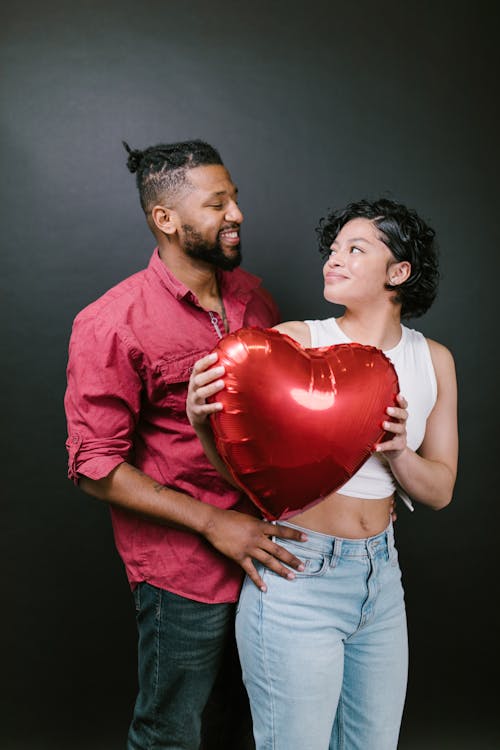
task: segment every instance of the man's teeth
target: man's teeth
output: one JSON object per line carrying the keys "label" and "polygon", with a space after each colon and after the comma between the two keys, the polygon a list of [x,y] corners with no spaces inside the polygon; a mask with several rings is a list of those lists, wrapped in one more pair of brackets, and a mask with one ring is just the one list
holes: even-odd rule
{"label": "man's teeth", "polygon": [[230,238],[236,238],[238,237],[238,233],[235,231],[226,232],[228,231],[220,233],[223,234],[221,235]]}

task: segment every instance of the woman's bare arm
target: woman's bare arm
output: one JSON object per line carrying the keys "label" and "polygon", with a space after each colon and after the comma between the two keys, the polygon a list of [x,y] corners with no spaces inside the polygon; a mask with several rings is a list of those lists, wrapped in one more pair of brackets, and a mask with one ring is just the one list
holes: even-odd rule
{"label": "woman's bare arm", "polygon": [[384,453],[390,465],[392,473],[406,492],[415,500],[438,510],[446,506],[451,501],[456,478],[458,457],[457,394],[456,376],[453,358],[448,349],[434,341],[428,341],[436,376],[438,393],[436,403],[427,421],[425,437],[417,453],[406,445],[406,401],[402,400],[399,407],[388,408],[388,414],[398,421],[384,423],[384,427],[395,435],[392,439],[377,446],[377,450]]}

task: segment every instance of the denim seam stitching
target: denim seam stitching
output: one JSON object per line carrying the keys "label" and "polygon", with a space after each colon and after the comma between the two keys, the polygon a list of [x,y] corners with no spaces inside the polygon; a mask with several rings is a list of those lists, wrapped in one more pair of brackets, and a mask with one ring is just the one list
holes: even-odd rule
{"label": "denim seam stitching", "polygon": [[[154,691],[155,698],[153,703],[154,719],[153,725],[155,735],[158,735],[158,693],[160,664],[160,639],[162,616],[162,612],[163,598],[161,590],[158,590],[157,595],[158,602],[156,608],[156,661]],[[157,741],[153,738],[149,746],[149,750],[154,750],[153,744]]]}
{"label": "denim seam stitching", "polygon": [[344,750],[344,736],[343,713],[343,703],[342,694],[340,694],[338,704],[337,706],[338,728],[339,750]]}
{"label": "denim seam stitching", "polygon": [[274,720],[275,712],[275,707],[273,697],[273,691],[270,689],[272,684],[272,678],[268,666],[267,652],[265,644],[263,629],[263,597],[264,595],[261,591],[260,596],[260,605],[259,609],[260,621],[260,637],[263,654],[264,668],[266,675],[268,688],[268,694],[270,709],[271,731],[271,750],[274,750],[275,746],[275,724]]}

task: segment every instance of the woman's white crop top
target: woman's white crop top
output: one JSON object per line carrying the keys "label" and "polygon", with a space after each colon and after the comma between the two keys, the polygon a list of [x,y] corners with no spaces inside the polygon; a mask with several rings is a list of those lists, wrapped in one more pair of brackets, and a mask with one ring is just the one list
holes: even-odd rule
{"label": "woman's white crop top", "polygon": [[[417,331],[401,325],[402,335],[398,345],[383,353],[392,361],[398,376],[401,394],[408,400],[407,442],[410,449],[417,450],[422,443],[425,433],[427,419],[435,404],[437,395],[437,383],[428,345],[424,335]],[[364,499],[378,499],[390,496],[396,489],[396,483],[383,456],[374,453],[355,475],[337,491],[341,494]],[[351,342],[338,325],[334,317],[324,320],[305,320],[310,330],[312,348],[320,347]]]}

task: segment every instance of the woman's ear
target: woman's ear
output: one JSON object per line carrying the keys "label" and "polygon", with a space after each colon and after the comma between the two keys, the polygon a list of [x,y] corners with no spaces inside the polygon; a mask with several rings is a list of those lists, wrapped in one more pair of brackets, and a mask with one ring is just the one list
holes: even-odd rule
{"label": "woman's ear", "polygon": [[409,278],[411,274],[411,264],[407,261],[400,262],[396,262],[390,265],[388,269],[388,283],[392,286],[398,286],[405,282]]}

